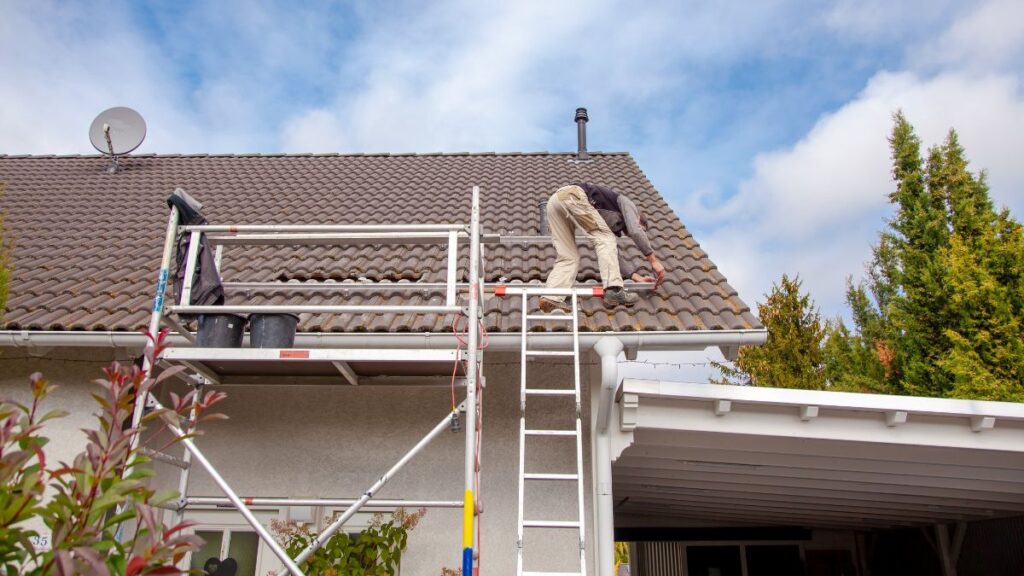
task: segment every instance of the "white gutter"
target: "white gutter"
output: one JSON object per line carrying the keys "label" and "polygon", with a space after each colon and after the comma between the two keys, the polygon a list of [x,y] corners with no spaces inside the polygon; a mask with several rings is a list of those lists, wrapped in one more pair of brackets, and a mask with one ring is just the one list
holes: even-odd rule
{"label": "white gutter", "polygon": [[[580,334],[581,349],[592,349],[602,338],[611,337],[619,340],[626,349],[641,350],[702,350],[710,346],[729,347],[764,344],[767,336],[765,329],[752,330],[725,330],[638,332],[593,332]],[[453,349],[458,343],[451,333],[318,333],[297,333],[295,343],[296,348],[398,348],[421,349]],[[133,332],[0,330],[0,347],[93,347],[142,348],[148,343],[144,335]],[[531,333],[531,341],[541,348],[563,348],[572,344],[571,332]],[[518,351],[520,347],[520,333],[489,333],[489,351]],[[169,336],[170,345],[191,346],[190,342],[175,332]]]}
{"label": "white gutter", "polygon": [[595,449],[597,528],[596,533],[597,555],[597,576],[614,576],[614,510],[612,488],[612,475],[610,425],[613,413],[612,407],[618,382],[617,366],[619,354],[623,351],[625,345],[617,338],[605,336],[596,343],[594,349],[601,358],[601,383],[598,413],[595,423]]}

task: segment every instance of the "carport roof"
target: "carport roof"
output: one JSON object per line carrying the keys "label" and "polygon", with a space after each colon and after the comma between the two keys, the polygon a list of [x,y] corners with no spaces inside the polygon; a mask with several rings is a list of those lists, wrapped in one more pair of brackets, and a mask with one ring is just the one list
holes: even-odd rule
{"label": "carport roof", "polygon": [[832,529],[872,529],[957,522],[1024,514],[1024,404],[714,385],[625,379],[618,392],[620,424],[613,439],[618,457],[613,466],[617,526],[795,526]]}

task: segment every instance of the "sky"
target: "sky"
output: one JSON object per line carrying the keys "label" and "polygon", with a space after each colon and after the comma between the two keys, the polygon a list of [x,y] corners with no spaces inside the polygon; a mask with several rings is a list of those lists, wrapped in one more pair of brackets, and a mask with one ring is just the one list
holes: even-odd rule
{"label": "sky", "polygon": [[593,151],[628,151],[747,303],[754,307],[784,274],[799,275],[825,318],[846,314],[843,296],[847,278],[860,279],[874,241],[892,211],[887,198],[892,188],[887,141],[894,111],[903,110],[927,146],[940,143],[950,128],[957,129],[974,171],[986,169],[995,203],[1024,214],[1024,3],[1019,0],[651,1],[476,0],[307,2],[189,2],[0,0],[0,154],[94,154],[86,133],[95,114],[114,105],[130,106],[145,116],[149,131],[139,153],[573,151],[577,142],[573,114],[580,105],[589,110],[588,147]]}

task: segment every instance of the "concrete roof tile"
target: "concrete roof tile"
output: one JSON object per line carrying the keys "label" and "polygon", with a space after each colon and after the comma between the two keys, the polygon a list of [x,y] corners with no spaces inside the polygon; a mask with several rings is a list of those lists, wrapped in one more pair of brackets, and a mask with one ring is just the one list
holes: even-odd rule
{"label": "concrete roof tile", "polygon": [[[452,154],[251,154],[135,155],[121,159],[122,172],[112,176],[103,172],[109,161],[101,156],[0,156],[0,181],[6,189],[0,199],[7,234],[15,239],[10,298],[0,327],[11,329],[101,330],[143,330],[148,323],[167,214],[165,198],[180,185],[205,204],[204,213],[211,223],[449,223],[469,221],[469,188],[479,184],[482,192],[481,220],[485,233],[539,235],[539,204],[561,185],[580,179],[603,183],[627,193],[649,216],[653,244],[669,270],[663,290],[643,296],[635,309],[607,309],[597,300],[582,301],[581,329],[589,331],[672,331],[706,329],[756,329],[762,326],[627,153],[593,153],[589,163],[573,163],[571,154],[544,152],[514,153],[485,152]],[[227,281],[353,281],[363,277],[378,281],[443,281],[446,255],[438,246],[225,247],[222,274]],[[399,314],[301,315],[300,330],[340,332],[451,332],[451,317]],[[385,292],[272,292],[230,293],[228,301],[316,304],[443,303],[443,293],[435,291]],[[530,244],[488,246],[486,280],[543,283],[556,255],[550,244]],[[485,326],[492,332],[518,331],[522,322],[517,299],[488,298],[484,308]],[[599,282],[599,271],[591,248],[581,245],[580,282]],[[640,258],[639,251],[627,240],[619,244],[629,258]],[[538,326],[546,330],[566,329],[549,321]],[[463,267],[469,257],[465,246],[458,258]]]}

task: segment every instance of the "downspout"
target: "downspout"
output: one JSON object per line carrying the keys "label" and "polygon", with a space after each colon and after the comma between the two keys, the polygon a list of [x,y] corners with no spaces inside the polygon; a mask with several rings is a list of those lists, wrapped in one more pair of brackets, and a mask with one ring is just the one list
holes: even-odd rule
{"label": "downspout", "polygon": [[594,349],[600,357],[601,365],[601,382],[598,415],[595,424],[595,464],[597,481],[596,486],[597,529],[596,533],[597,555],[597,576],[614,576],[614,518],[612,484],[611,449],[611,420],[613,416],[612,406],[618,382],[617,365],[618,357],[625,347],[619,339],[612,337],[603,337],[595,344]]}

